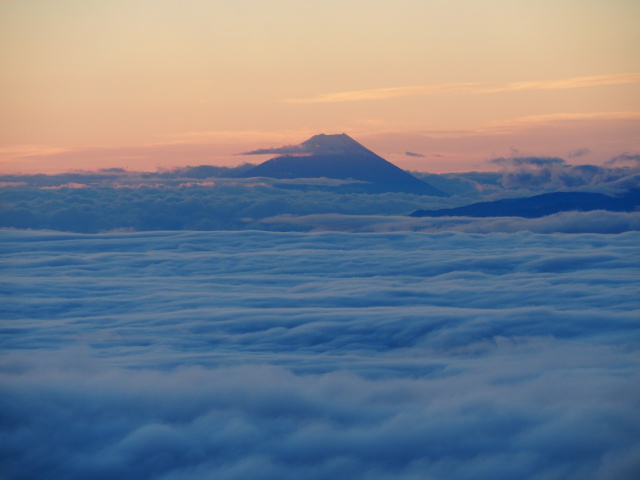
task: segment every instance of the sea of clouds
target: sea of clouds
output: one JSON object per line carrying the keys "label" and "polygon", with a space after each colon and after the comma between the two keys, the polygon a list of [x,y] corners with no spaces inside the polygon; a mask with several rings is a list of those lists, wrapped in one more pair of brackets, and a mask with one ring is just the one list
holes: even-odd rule
{"label": "sea of clouds", "polygon": [[490,162],[502,172],[473,172],[440,175],[413,173],[451,196],[444,198],[394,192],[381,194],[345,193],[338,189],[349,181],[330,179],[298,179],[234,178],[253,166],[248,164],[232,168],[205,165],[155,172],[131,172],[118,168],[92,172],[79,172],[54,175],[0,175],[0,228],[45,229],[84,233],[100,233],[114,230],[159,231],[275,230],[279,231],[344,230],[346,225],[368,223],[367,231],[409,230],[425,231],[460,230],[469,232],[520,231],[571,233],[615,233],[638,229],[640,213],[623,214],[602,212],[585,215],[577,212],[544,220],[528,221],[515,219],[423,221],[401,219],[416,210],[449,208],[505,198],[524,197],[554,191],[585,191],[617,196],[640,187],[640,155],[621,155],[603,166],[589,165],[571,165],[559,158],[535,157],[499,158]]}
{"label": "sea of clouds", "polygon": [[58,479],[379,479],[459,480],[467,479],[636,480],[640,471],[640,298],[637,287],[640,270],[640,233],[630,230],[619,234],[502,232],[489,233],[454,232],[288,233],[248,231],[78,234],[11,230],[0,231],[3,264],[0,369],[0,478],[15,480],[39,478]]}

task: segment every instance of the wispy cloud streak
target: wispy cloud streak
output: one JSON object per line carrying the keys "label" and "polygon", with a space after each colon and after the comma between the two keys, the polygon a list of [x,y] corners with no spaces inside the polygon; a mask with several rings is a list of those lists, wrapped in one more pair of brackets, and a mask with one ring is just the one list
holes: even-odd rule
{"label": "wispy cloud streak", "polygon": [[576,77],[558,80],[540,81],[516,82],[500,87],[484,90],[482,92],[486,93],[516,91],[533,90],[550,90],[569,89],[590,87],[616,85],[635,83],[640,83],[640,73],[632,73],[630,74],[619,74]]}
{"label": "wispy cloud streak", "polygon": [[316,97],[299,99],[288,99],[284,101],[288,103],[303,104],[329,103],[348,102],[366,100],[380,100],[410,96],[427,95],[457,91],[467,91],[473,87],[477,87],[479,83],[455,83],[450,84],[396,87],[371,89],[323,94]]}
{"label": "wispy cloud streak", "polygon": [[454,92],[479,94],[534,90],[555,90],[640,83],[640,73],[631,73],[627,74],[616,74],[576,77],[554,80],[516,82],[490,88],[483,88],[481,83],[459,83],[432,85],[395,87],[339,92],[322,94],[315,97],[296,99],[285,99],[285,103],[298,104],[312,104],[350,102],[368,100],[382,100],[412,96],[420,96]]}

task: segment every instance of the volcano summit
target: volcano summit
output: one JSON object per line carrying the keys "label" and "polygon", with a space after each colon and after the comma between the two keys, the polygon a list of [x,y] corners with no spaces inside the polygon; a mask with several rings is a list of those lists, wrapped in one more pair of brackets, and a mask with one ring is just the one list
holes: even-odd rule
{"label": "volcano summit", "polygon": [[343,133],[332,135],[319,134],[298,145],[286,146],[278,148],[254,150],[244,155],[263,154],[281,154],[241,174],[241,178],[262,177],[281,179],[326,178],[354,182],[340,187],[340,191],[371,193],[400,192],[422,195],[447,196],[444,192],[418,179],[374,153]]}

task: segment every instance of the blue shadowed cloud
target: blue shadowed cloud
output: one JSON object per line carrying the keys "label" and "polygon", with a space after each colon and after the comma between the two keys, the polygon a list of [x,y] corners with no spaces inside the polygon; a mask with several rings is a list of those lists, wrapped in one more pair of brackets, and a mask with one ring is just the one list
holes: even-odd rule
{"label": "blue shadowed cloud", "polygon": [[126,479],[249,478],[319,479],[323,478],[416,479],[510,478],[597,480],[604,478],[633,479],[640,461],[637,271],[638,233],[565,235],[522,233],[383,233],[159,232],[88,235],[2,230],[3,344],[0,374],[0,466],[7,478],[122,478]]}
{"label": "blue shadowed cloud", "polygon": [[[45,229],[91,233],[119,230],[150,231],[209,230],[234,230],[312,228],[289,222],[273,222],[271,218],[306,217],[301,224],[318,215],[352,215],[352,224],[371,223],[371,219],[356,218],[364,216],[404,216],[416,210],[433,210],[459,207],[479,202],[516,197],[529,197],[537,193],[560,190],[568,191],[597,192],[618,197],[640,186],[640,171],[633,155],[622,155],[609,166],[582,165],[570,166],[560,159],[500,159],[503,172],[493,172],[439,175],[415,174],[441,190],[451,193],[452,197],[440,198],[395,192],[372,195],[367,193],[340,193],[339,189],[348,181],[322,178],[312,179],[260,179],[228,178],[251,167],[246,165],[235,169],[205,166],[150,173],[115,171],[54,175],[10,175],[0,177],[0,227],[27,229]],[[580,227],[579,232],[607,232],[594,222],[591,227]],[[521,228],[505,226],[497,230],[514,231]],[[583,216],[580,222],[584,225],[592,216]],[[633,226],[623,227],[619,222],[614,231]],[[390,218],[384,224],[399,222]],[[444,225],[434,226],[438,231]],[[324,221],[318,228],[324,228]]]}

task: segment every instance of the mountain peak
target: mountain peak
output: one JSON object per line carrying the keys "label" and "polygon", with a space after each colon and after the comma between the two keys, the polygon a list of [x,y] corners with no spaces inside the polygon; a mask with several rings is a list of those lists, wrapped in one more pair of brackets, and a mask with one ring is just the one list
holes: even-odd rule
{"label": "mountain peak", "polygon": [[305,141],[300,144],[301,149],[307,153],[315,155],[336,155],[373,153],[344,133],[340,134],[318,134]]}
{"label": "mountain peak", "polygon": [[350,190],[366,193],[401,192],[425,195],[447,196],[444,192],[414,177],[366,148],[343,132],[342,134],[318,134],[298,145],[288,145],[277,148],[260,149],[245,153],[245,155],[266,154],[279,154],[280,156],[271,159],[241,174],[240,177],[266,177],[283,179],[318,178],[328,178],[354,182]]}
{"label": "mountain peak", "polygon": [[264,148],[242,153],[242,155],[274,154],[302,156],[317,155],[327,156],[340,155],[376,155],[346,134],[341,134],[319,134],[312,137],[298,145],[286,145],[281,147],[271,148]]}

